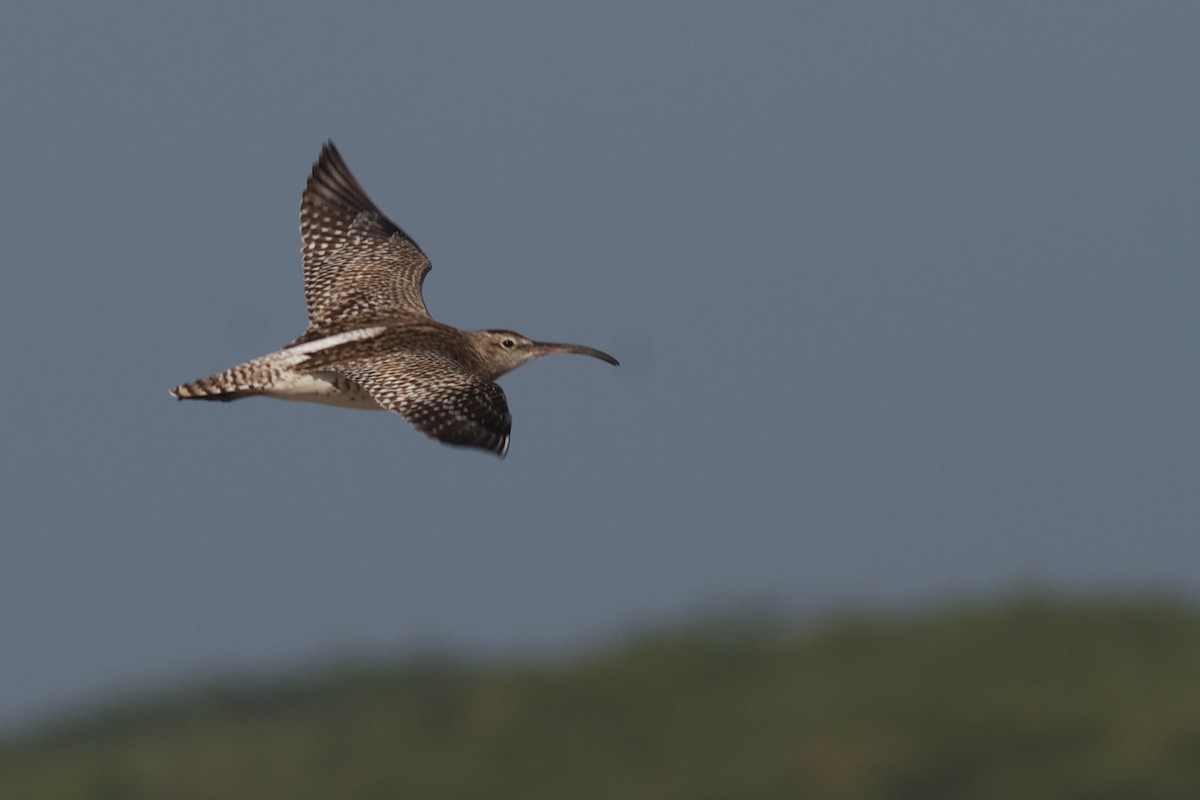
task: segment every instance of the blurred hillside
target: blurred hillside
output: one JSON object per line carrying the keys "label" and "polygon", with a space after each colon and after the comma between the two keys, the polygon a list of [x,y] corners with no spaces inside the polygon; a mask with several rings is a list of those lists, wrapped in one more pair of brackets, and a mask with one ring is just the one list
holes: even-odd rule
{"label": "blurred hillside", "polygon": [[717,623],[638,637],[565,663],[482,664],[440,658],[350,669],[272,684],[259,681],[144,701],[48,728],[0,744],[0,798],[80,798],[570,798],[942,798],[946,799],[1200,798],[1200,614],[1190,607],[1155,601],[1056,602],[1026,599],[999,606],[940,610],[902,618],[854,615],[802,630],[775,622]]}

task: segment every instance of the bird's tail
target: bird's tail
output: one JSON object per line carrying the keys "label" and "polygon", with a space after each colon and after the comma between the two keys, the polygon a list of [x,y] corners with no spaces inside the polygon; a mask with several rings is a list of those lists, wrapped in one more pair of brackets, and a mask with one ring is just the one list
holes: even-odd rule
{"label": "bird's tail", "polygon": [[209,377],[182,384],[171,389],[170,393],[177,398],[227,402],[245,397],[257,395],[270,388],[275,378],[275,369],[268,358],[260,358],[239,365]]}

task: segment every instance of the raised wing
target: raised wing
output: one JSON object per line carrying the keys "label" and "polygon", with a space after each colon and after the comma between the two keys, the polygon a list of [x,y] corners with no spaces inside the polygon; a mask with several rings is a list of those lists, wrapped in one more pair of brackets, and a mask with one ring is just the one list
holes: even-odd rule
{"label": "raised wing", "polygon": [[508,450],[511,427],[511,418],[503,390],[496,384],[472,372],[445,356],[428,350],[374,355],[355,360],[334,370],[360,385],[384,408],[399,412],[418,430],[445,443],[485,449],[504,457]]}
{"label": "raised wing", "polygon": [[310,328],[301,339],[308,339],[350,324],[364,324],[404,315],[429,316],[422,297],[422,281],[432,265],[416,243],[378,209],[353,176],[332,142],[325,143],[303,193],[300,214],[303,249],[304,283]]}

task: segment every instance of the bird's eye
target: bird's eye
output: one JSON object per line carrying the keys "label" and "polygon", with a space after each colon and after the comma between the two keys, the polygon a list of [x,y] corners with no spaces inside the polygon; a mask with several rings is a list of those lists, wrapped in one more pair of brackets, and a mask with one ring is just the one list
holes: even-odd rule
{"label": "bird's eye", "polygon": [[501,346],[506,349],[511,349],[516,346],[516,342],[511,338],[506,338],[501,340]]}

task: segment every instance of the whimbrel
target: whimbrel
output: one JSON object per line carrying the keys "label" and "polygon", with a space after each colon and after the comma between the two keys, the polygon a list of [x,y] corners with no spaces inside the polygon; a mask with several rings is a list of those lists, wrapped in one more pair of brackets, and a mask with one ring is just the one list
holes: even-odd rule
{"label": "whimbrel", "polygon": [[257,395],[353,408],[395,410],[420,431],[447,444],[477,447],[505,457],[510,443],[511,417],[504,392],[494,381],[502,375],[538,357],[552,353],[577,353],[618,365],[617,359],[599,350],[579,345],[535,341],[507,329],[462,330],[434,321],[425,307],[421,286],[432,265],[417,243],[380,211],[353,176],[331,141],[325,143],[303,193],[300,213],[308,325],[303,334],[283,349],[238,365],[213,376],[177,386],[170,391],[176,398],[228,401]]}

